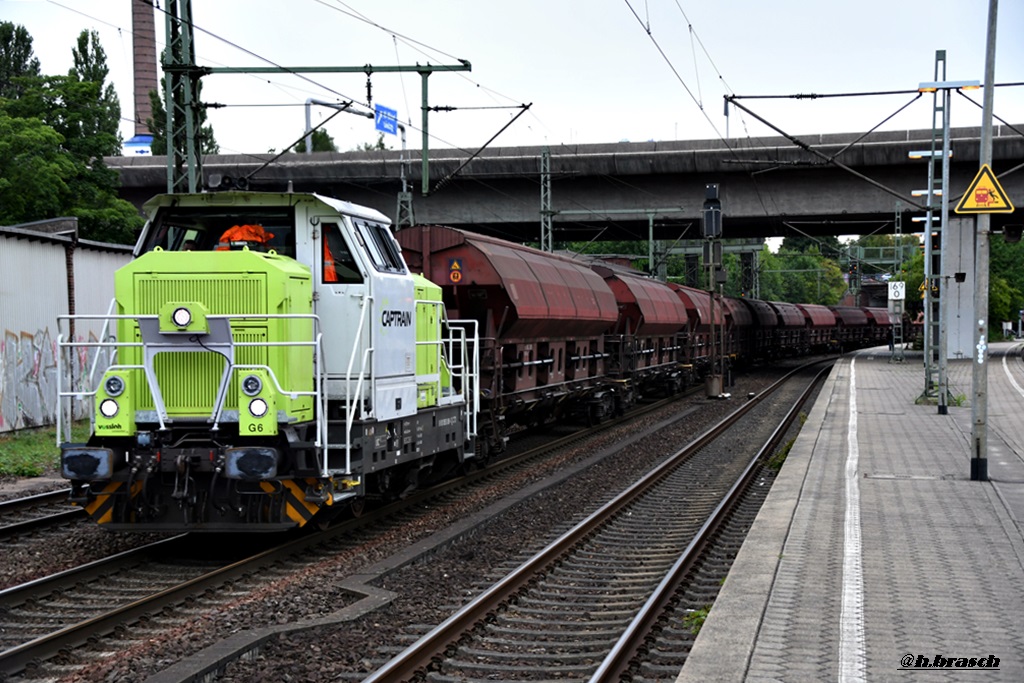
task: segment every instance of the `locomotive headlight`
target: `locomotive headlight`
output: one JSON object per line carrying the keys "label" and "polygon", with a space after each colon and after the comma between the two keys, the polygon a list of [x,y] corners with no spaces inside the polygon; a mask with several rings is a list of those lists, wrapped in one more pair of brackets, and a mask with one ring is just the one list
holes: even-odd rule
{"label": "locomotive headlight", "polygon": [[263,398],[257,398],[250,401],[248,408],[251,415],[256,418],[261,418],[268,413],[268,404]]}
{"label": "locomotive headlight", "polygon": [[245,394],[249,396],[254,396],[260,393],[262,389],[262,382],[258,376],[254,375],[247,375],[242,382],[242,389]]}
{"label": "locomotive headlight", "polygon": [[112,418],[118,414],[119,406],[116,400],[109,398],[107,398],[100,403],[99,407],[99,411],[104,418]]}
{"label": "locomotive headlight", "polygon": [[124,392],[125,386],[124,380],[118,376],[111,376],[105,381],[104,389],[108,396],[113,397],[118,397]]}
{"label": "locomotive headlight", "polygon": [[181,328],[187,327],[192,321],[193,316],[190,310],[186,307],[182,306],[175,309],[172,314],[171,318],[173,323],[177,326]]}

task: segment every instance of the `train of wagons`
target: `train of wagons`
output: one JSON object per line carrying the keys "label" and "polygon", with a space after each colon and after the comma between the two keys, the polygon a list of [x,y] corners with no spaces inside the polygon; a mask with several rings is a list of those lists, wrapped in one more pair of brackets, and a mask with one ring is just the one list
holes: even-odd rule
{"label": "train of wagons", "polygon": [[383,213],[327,197],[300,193],[227,192],[158,196],[145,205],[148,218],[131,261],[115,273],[115,300],[107,314],[70,316],[66,319],[104,319],[107,328],[98,340],[59,339],[60,356],[90,357],[96,371],[59,391],[64,410],[73,399],[91,402],[91,435],[84,444],[61,440],[61,472],[71,483],[71,500],[110,530],[167,531],[279,531],[316,523],[374,500],[390,499],[503,450],[511,432],[555,420],[593,422],[611,418],[646,396],[669,395],[734,365],[763,359],[884,344],[894,320],[886,309],[793,304],[724,297],[655,279],[608,263],[561,256],[450,227],[419,226],[394,232]]}

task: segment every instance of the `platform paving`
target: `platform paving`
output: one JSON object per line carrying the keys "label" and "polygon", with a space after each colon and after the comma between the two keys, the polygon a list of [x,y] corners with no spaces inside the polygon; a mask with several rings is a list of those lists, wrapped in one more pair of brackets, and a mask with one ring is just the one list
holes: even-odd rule
{"label": "platform paving", "polygon": [[994,344],[988,366],[988,482],[970,481],[971,359],[949,361],[949,384],[954,400],[944,416],[934,406],[914,403],[925,387],[922,353],[906,352],[906,362],[892,364],[886,348],[870,349],[846,356],[836,365],[817,400],[700,633],[677,682],[748,681],[1024,681],[1024,365],[1020,357],[1021,344]]}

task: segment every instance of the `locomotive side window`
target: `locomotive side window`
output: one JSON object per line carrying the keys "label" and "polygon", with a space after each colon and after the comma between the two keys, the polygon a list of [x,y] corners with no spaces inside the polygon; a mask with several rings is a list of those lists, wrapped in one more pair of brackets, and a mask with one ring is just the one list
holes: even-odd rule
{"label": "locomotive side window", "polygon": [[388,230],[382,225],[365,221],[355,221],[357,235],[376,269],[383,272],[406,273],[401,257],[399,248]]}
{"label": "locomotive side window", "polygon": [[355,260],[337,224],[333,223],[323,223],[323,259],[322,278],[324,283],[351,284],[357,284],[363,281]]}

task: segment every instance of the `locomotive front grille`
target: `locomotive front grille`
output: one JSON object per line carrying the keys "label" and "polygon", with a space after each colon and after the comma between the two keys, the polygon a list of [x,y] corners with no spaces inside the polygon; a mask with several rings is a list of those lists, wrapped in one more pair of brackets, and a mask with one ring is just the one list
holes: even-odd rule
{"label": "locomotive front grille", "polygon": [[[167,411],[170,416],[210,416],[226,361],[220,354],[206,352],[160,353],[154,359],[154,366]],[[235,347],[235,364],[268,364],[268,347],[252,347]],[[233,328],[234,342],[265,342],[268,338],[266,328]],[[227,411],[237,409],[238,383],[238,371],[231,376],[224,407]],[[139,397],[139,410],[154,410],[151,394],[147,391]]]}
{"label": "locomotive front grille", "polygon": [[136,280],[136,314],[157,314],[161,306],[168,301],[191,301],[202,302],[212,315],[254,315],[266,312],[265,281],[260,275],[241,278],[234,274],[226,274],[222,277],[209,276],[199,279],[162,276],[158,278],[147,273],[145,279]]}
{"label": "locomotive front grille", "polygon": [[[266,285],[264,277],[258,274],[241,277],[234,273],[226,273],[220,276],[207,274],[202,278],[191,277],[186,274],[171,276],[139,273],[135,282],[135,313],[141,315],[155,315],[166,302],[201,302],[212,315],[255,316],[266,312]],[[160,353],[154,359],[154,368],[168,415],[172,417],[210,417],[226,362],[219,353],[197,351]],[[268,338],[267,321],[249,318],[237,321],[232,320],[232,335],[235,342],[266,342]],[[235,347],[235,364],[269,364],[268,346]],[[141,390],[137,392],[137,409],[148,412],[155,409],[151,393],[146,389],[145,377],[141,371],[136,371],[136,384]],[[238,372],[231,376],[224,406],[224,410],[238,410]],[[132,323],[134,341],[141,341],[138,325]],[[135,362],[142,362],[140,353]]]}

